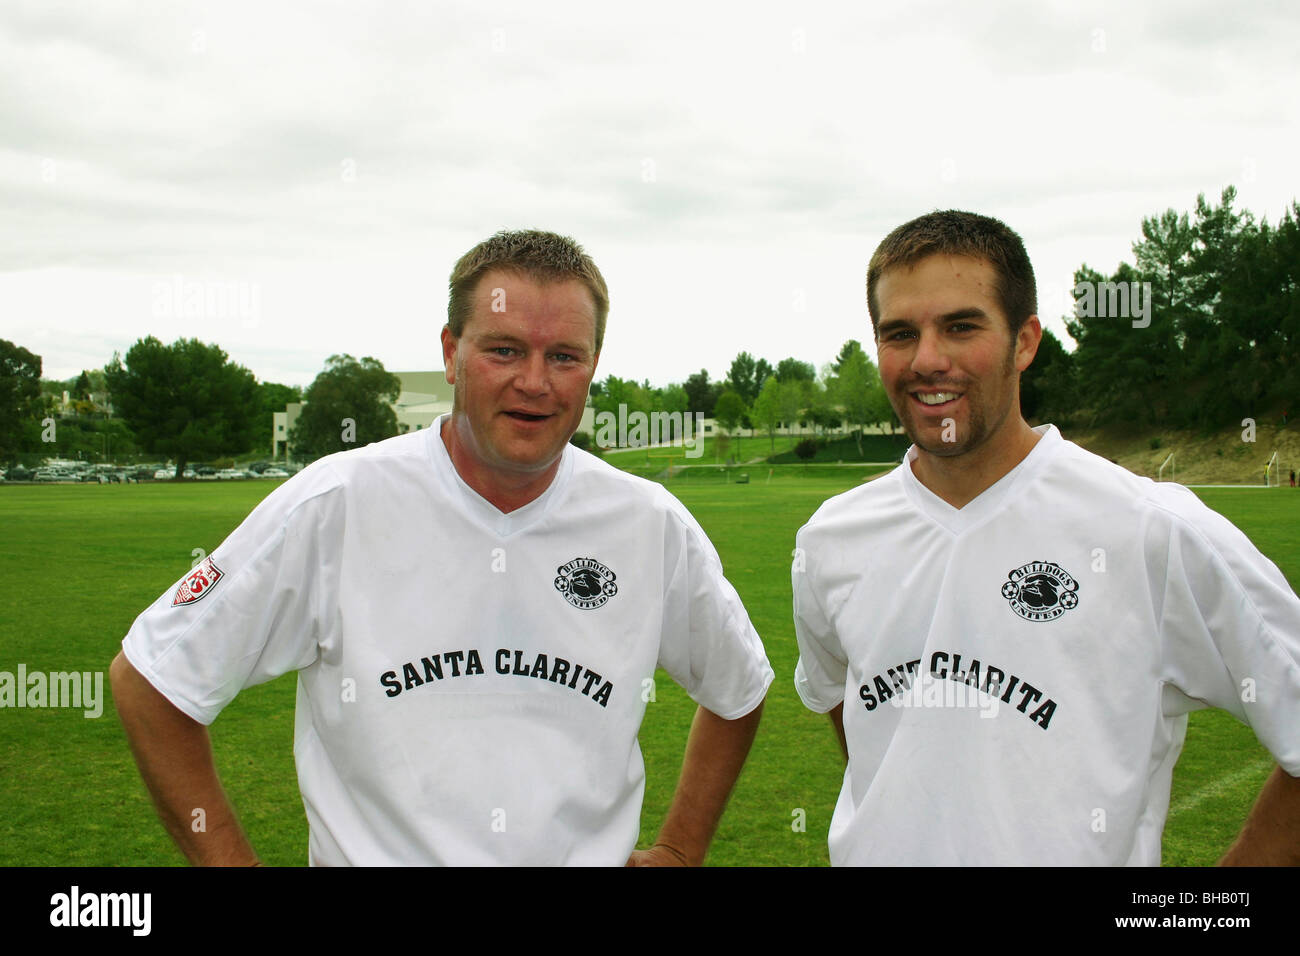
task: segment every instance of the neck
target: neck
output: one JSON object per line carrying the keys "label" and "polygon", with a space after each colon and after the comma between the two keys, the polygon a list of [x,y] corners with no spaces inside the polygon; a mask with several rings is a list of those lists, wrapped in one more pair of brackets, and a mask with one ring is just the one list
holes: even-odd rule
{"label": "neck", "polygon": [[562,455],[542,471],[505,471],[488,466],[472,451],[467,440],[456,426],[456,417],[454,413],[441,424],[440,435],[454,468],[467,485],[501,512],[507,514],[536,500],[549,486],[557,473]]}
{"label": "neck", "polygon": [[1023,461],[1041,437],[1017,414],[1014,420],[978,448],[964,454],[949,457],[932,455],[917,446],[917,457],[911,464],[913,473],[922,485],[953,507],[960,509],[980,495]]}

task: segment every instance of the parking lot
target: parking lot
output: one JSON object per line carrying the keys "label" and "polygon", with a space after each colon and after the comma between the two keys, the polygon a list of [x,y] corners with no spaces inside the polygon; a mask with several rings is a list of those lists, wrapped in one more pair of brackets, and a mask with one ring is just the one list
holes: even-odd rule
{"label": "parking lot", "polygon": [[[0,483],[80,483],[105,484],[176,480],[176,465],[164,462],[129,465],[99,464],[51,460],[33,469],[18,465],[0,471]],[[298,470],[300,466],[257,462],[245,468],[217,469],[209,465],[186,466],[181,480],[208,481],[255,480],[285,479]]]}

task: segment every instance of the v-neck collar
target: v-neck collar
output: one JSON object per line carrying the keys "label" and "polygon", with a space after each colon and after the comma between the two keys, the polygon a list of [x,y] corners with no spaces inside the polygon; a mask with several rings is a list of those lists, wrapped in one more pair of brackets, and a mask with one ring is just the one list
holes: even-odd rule
{"label": "v-neck collar", "polygon": [[466,514],[476,523],[500,537],[506,537],[527,529],[537,523],[561,495],[568,482],[572,469],[573,457],[567,444],[562,453],[559,467],[547,488],[534,500],[508,513],[504,513],[467,484],[455,467],[441,435],[442,424],[451,416],[444,414],[428,427],[428,449],[435,472],[443,487],[453,499],[459,498],[463,502]]}
{"label": "v-neck collar", "polygon": [[980,523],[998,510],[1014,486],[1022,480],[1026,480],[1046,463],[1062,445],[1063,439],[1054,425],[1048,424],[1033,428],[1041,436],[1026,457],[1006,474],[960,509],[954,507],[922,484],[913,472],[912,465],[918,454],[915,444],[910,447],[901,466],[904,489],[914,506],[936,523],[954,535],[958,535]]}

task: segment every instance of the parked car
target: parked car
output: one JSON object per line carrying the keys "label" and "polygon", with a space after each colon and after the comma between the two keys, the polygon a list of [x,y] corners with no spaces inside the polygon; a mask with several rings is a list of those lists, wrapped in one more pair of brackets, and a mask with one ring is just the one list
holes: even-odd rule
{"label": "parked car", "polygon": [[243,479],[245,476],[243,472],[236,469],[231,468],[219,470],[216,474],[217,480],[226,480]]}
{"label": "parked car", "polygon": [[174,469],[169,469],[163,468],[155,471],[152,476],[156,480],[167,480],[172,478],[176,475]]}
{"label": "parked car", "polygon": [[266,478],[281,479],[290,477],[288,472],[276,467],[269,467],[261,472],[261,477]]}

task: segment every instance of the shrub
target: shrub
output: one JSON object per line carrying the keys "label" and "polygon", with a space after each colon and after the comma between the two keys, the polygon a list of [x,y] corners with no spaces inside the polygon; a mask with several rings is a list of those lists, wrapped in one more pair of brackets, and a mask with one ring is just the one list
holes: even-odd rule
{"label": "shrub", "polygon": [[582,450],[598,456],[602,455],[602,449],[595,443],[591,434],[582,431],[578,431],[573,434],[570,439],[570,443]]}
{"label": "shrub", "polygon": [[794,451],[795,455],[802,460],[807,461],[815,457],[818,450],[818,445],[816,441],[812,439],[804,439],[794,446]]}

